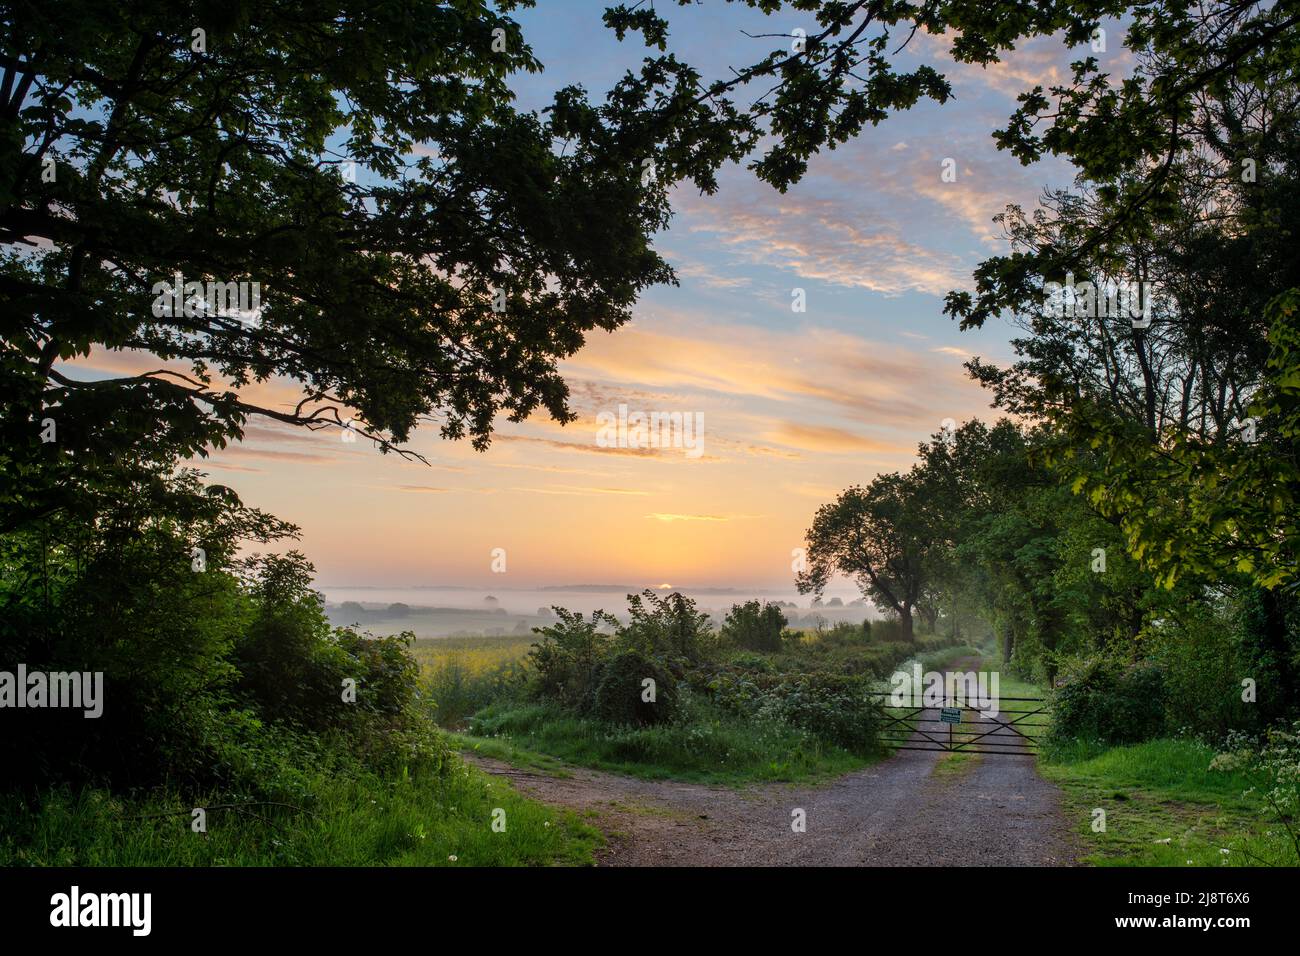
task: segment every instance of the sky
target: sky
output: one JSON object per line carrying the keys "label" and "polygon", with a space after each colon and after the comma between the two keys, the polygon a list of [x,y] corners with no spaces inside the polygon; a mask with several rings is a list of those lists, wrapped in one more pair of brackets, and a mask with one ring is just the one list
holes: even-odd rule
{"label": "sky", "polygon": [[[503,421],[488,452],[419,432],[410,446],[428,457],[429,466],[379,454],[364,439],[345,443],[339,430],[308,431],[255,422],[242,442],[200,463],[211,480],[233,486],[247,502],[297,524],[321,585],[524,587],[581,583],[687,587],[790,587],[793,557],[817,508],[850,486],[911,465],[918,443],[940,430],[945,419],[993,418],[988,398],[961,367],[971,355],[1005,363],[1011,356],[1008,325],[962,333],[941,311],[945,292],[969,287],[971,270],[983,259],[1006,250],[992,217],[1012,202],[1031,209],[1044,187],[1068,185],[1071,170],[1053,160],[1026,167],[995,147],[990,133],[1005,123],[1021,90],[1065,80],[1069,62],[1084,55],[1051,38],[1031,41],[990,70],[953,64],[940,37],[917,36],[900,56],[900,66],[929,61],[949,77],[957,97],[942,107],[926,102],[813,161],[805,180],[782,195],[739,167],[724,171],[718,193],[703,197],[688,187],[674,193],[675,218],[655,245],[676,270],[681,286],[653,289],[636,305],[633,321],[613,333],[597,332],[562,366],[579,419],[563,427],[541,417],[515,426]],[[601,93],[642,53],[638,40],[619,44],[600,23],[601,2],[544,2],[517,17],[545,72],[515,82],[521,107],[541,108],[556,88],[575,82]],[[673,47],[713,78],[758,59],[780,41],[744,36],[816,26],[806,15],[764,17],[725,3],[671,10]],[[622,404],[631,412],[676,412],[703,423],[699,448],[630,449],[602,439],[602,425]],[[131,356],[96,353],[87,362],[101,371],[134,365]],[[289,383],[270,383],[280,402],[297,400]],[[954,160],[956,182],[942,181],[944,159]],[[794,312],[795,290],[802,290],[805,309]]]}

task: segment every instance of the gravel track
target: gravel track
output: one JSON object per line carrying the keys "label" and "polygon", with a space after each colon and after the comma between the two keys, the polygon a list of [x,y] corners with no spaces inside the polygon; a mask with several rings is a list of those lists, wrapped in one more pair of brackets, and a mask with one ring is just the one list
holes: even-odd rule
{"label": "gravel track", "polygon": [[[1007,755],[966,756],[955,762],[952,754],[902,749],[884,761],[819,786],[768,784],[737,789],[666,781],[648,781],[575,767],[569,779],[522,772],[500,762],[478,757],[467,758],[488,772],[507,774],[518,791],[548,804],[595,812],[592,822],[606,833],[609,844],[598,855],[599,865],[626,866],[1041,866],[1072,865],[1077,852],[1073,823],[1064,817],[1059,791],[1036,774],[1033,758]],[[792,831],[792,810],[806,810],[806,833]]]}

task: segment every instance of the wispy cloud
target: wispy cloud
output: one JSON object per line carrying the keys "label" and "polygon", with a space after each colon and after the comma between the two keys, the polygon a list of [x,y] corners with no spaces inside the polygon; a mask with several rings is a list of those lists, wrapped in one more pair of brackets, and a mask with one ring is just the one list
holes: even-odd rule
{"label": "wispy cloud", "polygon": [[[243,458],[277,461],[294,462],[311,462],[318,463],[329,462],[333,460],[333,456],[329,454],[261,448],[247,446],[236,443],[228,446],[219,453],[224,456],[228,455]],[[213,458],[212,464],[216,465],[221,460]],[[196,463],[202,460],[196,459]]]}
{"label": "wispy cloud", "polygon": [[969,269],[961,258],[904,238],[901,228],[884,215],[867,209],[859,216],[845,216],[845,200],[825,195],[762,201],[751,193],[762,185],[745,185],[721,197],[712,197],[691,209],[689,229],[711,234],[736,257],[753,264],[779,268],[802,280],[817,281],[891,295],[918,290],[938,297],[969,282]]}
{"label": "wispy cloud", "polygon": [[832,452],[853,452],[860,451],[883,452],[899,451],[899,447],[836,427],[812,425],[796,422],[782,422],[778,428],[767,436],[770,440],[813,451]]}
{"label": "wispy cloud", "polygon": [[750,436],[721,434],[711,395],[717,395],[820,408],[827,414],[869,424],[874,429],[925,428],[951,414],[954,407],[987,407],[988,399],[959,366],[937,357],[931,350],[813,327],[783,333],[720,323],[702,327],[685,315],[680,322],[664,321],[659,332],[641,328],[621,330],[616,336],[598,338],[565,365],[575,378],[632,383],[654,382],[701,394],[694,398],[682,398],[682,410],[704,410],[707,447],[716,447],[718,439],[777,441],[761,432]]}
{"label": "wispy cloud", "polygon": [[201,471],[208,468],[239,472],[244,473],[263,473],[264,469],[248,466],[212,461],[190,463],[197,468]]}

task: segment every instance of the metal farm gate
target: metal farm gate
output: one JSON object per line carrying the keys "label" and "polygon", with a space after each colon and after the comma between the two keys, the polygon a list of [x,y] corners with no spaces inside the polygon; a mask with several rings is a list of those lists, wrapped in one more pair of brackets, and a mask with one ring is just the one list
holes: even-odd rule
{"label": "metal farm gate", "polygon": [[873,692],[873,696],[883,697],[884,724],[880,732],[880,741],[895,749],[1034,757],[1038,752],[1038,740],[1044,735],[1048,709],[1045,697],[1001,697],[998,702],[998,714],[987,717],[974,708],[942,706],[894,706],[889,703],[891,691]]}

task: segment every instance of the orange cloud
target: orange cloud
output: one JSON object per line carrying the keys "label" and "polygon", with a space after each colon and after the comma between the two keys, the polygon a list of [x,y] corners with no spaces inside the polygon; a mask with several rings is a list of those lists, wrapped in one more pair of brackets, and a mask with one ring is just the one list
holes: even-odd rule
{"label": "orange cloud", "polygon": [[882,442],[836,427],[811,425],[793,422],[784,422],[768,437],[772,440],[812,451],[837,452],[869,451],[876,452],[899,452],[899,447]]}

